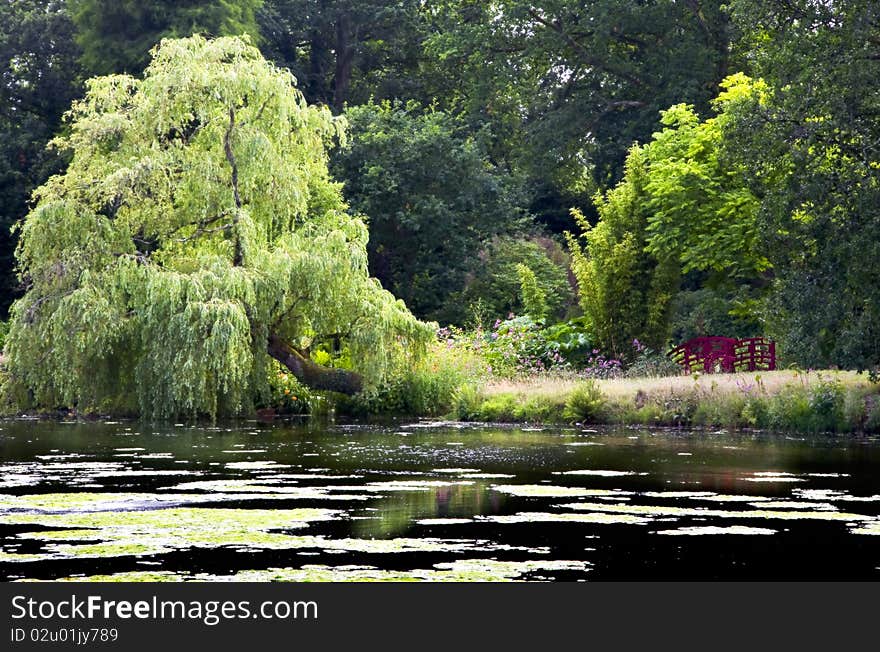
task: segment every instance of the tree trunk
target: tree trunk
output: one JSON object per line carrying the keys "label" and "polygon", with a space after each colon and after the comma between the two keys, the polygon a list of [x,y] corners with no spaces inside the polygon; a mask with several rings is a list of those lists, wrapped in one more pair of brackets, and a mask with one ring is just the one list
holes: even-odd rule
{"label": "tree trunk", "polygon": [[306,80],[305,89],[310,102],[329,104],[333,95],[328,86],[327,71],[329,54],[331,47],[320,28],[316,27],[310,34],[310,40],[309,69]]}
{"label": "tree trunk", "polygon": [[325,367],[316,363],[275,334],[270,334],[268,342],[268,353],[274,358],[286,366],[295,377],[306,386],[315,389],[332,391],[353,396],[362,389],[362,380],[360,375],[350,371]]}
{"label": "tree trunk", "polygon": [[333,107],[337,113],[341,113],[348,98],[355,48],[352,42],[351,27],[351,18],[348,11],[343,11],[336,20],[336,63],[334,81]]}

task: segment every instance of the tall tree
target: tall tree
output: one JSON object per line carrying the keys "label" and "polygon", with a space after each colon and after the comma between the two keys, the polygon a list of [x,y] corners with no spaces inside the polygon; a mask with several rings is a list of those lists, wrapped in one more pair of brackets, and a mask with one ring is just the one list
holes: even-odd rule
{"label": "tall tree", "polygon": [[13,270],[13,255],[16,239],[9,229],[27,213],[27,204],[31,191],[64,165],[64,157],[45,147],[60,125],[62,114],[80,92],[78,58],[79,50],[74,41],[72,24],[66,12],[64,3],[56,0],[18,0],[0,3],[0,319],[4,319],[17,287]]}
{"label": "tall tree", "polygon": [[669,334],[669,311],[678,286],[680,265],[676,257],[666,252],[651,253],[648,249],[648,226],[650,197],[647,191],[649,175],[645,152],[635,145],[628,156],[624,178],[619,185],[604,195],[597,195],[595,199],[600,219],[594,227],[576,211],[585,243],[583,247],[573,235],[567,235],[572,257],[572,270],[578,281],[581,303],[593,334],[601,348],[619,358],[629,357],[633,350],[632,343],[634,338],[657,350],[664,346]]}
{"label": "tall tree", "polygon": [[438,28],[426,43],[436,63],[442,100],[478,123],[491,122],[498,139],[495,157],[514,157],[532,171],[539,192],[537,205],[551,223],[555,212],[567,212],[566,195],[581,193],[588,198],[596,187],[608,187],[620,178],[627,151],[633,141],[646,142],[655,127],[659,110],[683,101],[705,110],[729,66],[729,27],[722,0],[645,0],[600,0],[593,2],[505,0],[487,3],[470,0],[448,0],[430,5]]}
{"label": "tall tree", "polygon": [[415,74],[422,56],[423,20],[423,3],[415,0],[267,0],[258,15],[264,42],[262,48],[268,58],[290,69],[301,82],[303,91],[310,102],[324,103],[340,113],[346,103],[360,104],[372,99],[421,99],[419,76]]}
{"label": "tall tree", "polygon": [[415,104],[383,103],[351,107],[345,114],[351,125],[351,140],[336,158],[337,177],[346,179],[345,194],[353,209],[370,217],[370,270],[421,317],[448,320],[461,312],[449,304],[450,295],[460,291],[484,242],[492,236],[519,228],[526,218],[521,190],[516,178],[487,159],[481,141],[462,132],[448,114],[434,110],[424,110]]}
{"label": "tall tree", "polygon": [[[373,386],[398,369],[434,335],[431,327],[418,321],[367,273],[366,225],[346,212],[339,185],[329,179],[325,143],[339,136],[339,124],[326,109],[307,106],[288,73],[267,64],[256,49],[233,37],[210,41],[197,37],[164,41],[142,79],[119,75],[90,79],[85,99],[73,105],[70,133],[58,143],[73,153],[69,169],[37,190],[38,203],[23,224],[18,256],[27,293],[14,304],[6,346],[8,378],[6,388],[18,406],[69,406],[141,412],[145,416],[237,414],[248,409],[267,391],[269,359],[275,357],[306,385],[350,393]],[[322,368],[309,358],[309,347],[323,338],[339,339],[356,363],[356,371]]]}
{"label": "tall tree", "polygon": [[256,12],[264,0],[67,0],[77,29],[77,41],[83,50],[82,63],[90,75],[101,75],[117,73],[139,74],[149,62],[149,51],[164,37],[186,37],[196,33],[208,36],[237,35],[248,34],[256,39],[258,35]]}
{"label": "tall tree", "polygon": [[[679,272],[701,275],[702,282],[720,296],[749,296],[749,287],[766,285],[762,277],[771,267],[757,228],[758,199],[747,186],[742,164],[725,156],[722,131],[739,105],[761,95],[764,85],[738,73],[722,81],[722,93],[712,102],[718,114],[702,121],[691,106],[678,104],[661,113],[664,127],[646,145],[634,147],[628,156],[625,177],[613,190],[596,198],[599,220],[594,228],[584,222],[586,248],[569,238],[574,255],[573,270],[579,281],[583,306],[600,343],[618,355],[625,353],[634,338],[661,349],[670,333],[671,308],[679,290]],[[732,324],[731,317],[721,314],[713,322]],[[731,308],[742,311],[743,305],[725,307],[725,312]]]}
{"label": "tall tree", "polygon": [[648,250],[656,254],[672,254],[681,261],[683,272],[699,271],[712,273],[726,281],[751,281],[771,267],[759,236],[756,217],[760,202],[747,186],[743,166],[724,153],[723,130],[732,118],[727,108],[760,95],[765,85],[738,73],[722,81],[722,93],[712,102],[717,114],[702,121],[690,105],[678,104],[662,112],[663,129],[655,134],[646,148],[650,171],[646,188],[649,197]]}
{"label": "tall tree", "polygon": [[805,366],[837,365],[856,368],[880,368],[880,268],[876,264],[880,251],[880,96],[876,91],[880,70],[880,5],[872,0],[821,2],[814,0],[737,0],[732,3],[734,17],[746,35],[744,42],[757,70],[769,88],[764,96],[742,104],[727,133],[730,155],[742,159],[755,192],[761,200],[758,222],[776,271],[775,320],[785,353]]}

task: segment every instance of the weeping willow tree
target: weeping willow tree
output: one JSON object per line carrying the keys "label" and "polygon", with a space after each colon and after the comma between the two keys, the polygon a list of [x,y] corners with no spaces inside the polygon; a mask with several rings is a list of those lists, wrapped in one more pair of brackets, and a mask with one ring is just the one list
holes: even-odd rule
{"label": "weeping willow tree", "polygon": [[[250,409],[267,392],[269,368],[274,357],[309,387],[352,394],[369,390],[410,362],[432,336],[432,327],[420,322],[367,272],[367,230],[363,220],[347,213],[339,187],[328,174],[326,146],[345,135],[328,110],[307,105],[290,74],[267,63],[253,46],[237,37],[208,40],[197,37],[161,41],[142,79],[121,75],[94,78],[69,114],[69,133],[56,141],[73,155],[68,169],[35,191],[35,207],[22,224],[16,261],[27,292],[14,306],[6,345],[7,389],[19,408],[67,406],[139,412],[150,417],[236,414]],[[344,345],[357,369],[323,368],[309,357],[310,346],[328,338]]]}

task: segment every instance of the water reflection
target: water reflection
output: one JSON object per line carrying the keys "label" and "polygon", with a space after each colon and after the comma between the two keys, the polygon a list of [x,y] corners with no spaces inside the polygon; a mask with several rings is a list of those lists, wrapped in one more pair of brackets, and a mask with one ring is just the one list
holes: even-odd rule
{"label": "water reflection", "polygon": [[486,482],[469,482],[427,487],[422,491],[407,491],[392,494],[377,501],[361,520],[356,520],[353,529],[358,536],[375,537],[388,537],[407,532],[415,525],[428,526],[453,525],[472,522],[475,515],[500,513],[504,500],[503,495],[487,490]]}
{"label": "water reflection", "polygon": [[534,580],[735,578],[877,578],[880,568],[880,441],[868,439],[642,430],[523,430],[455,425],[398,424],[388,427],[262,424],[255,422],[209,428],[178,425],[161,429],[130,423],[63,424],[39,422],[0,422],[0,572],[5,579],[284,580]]}

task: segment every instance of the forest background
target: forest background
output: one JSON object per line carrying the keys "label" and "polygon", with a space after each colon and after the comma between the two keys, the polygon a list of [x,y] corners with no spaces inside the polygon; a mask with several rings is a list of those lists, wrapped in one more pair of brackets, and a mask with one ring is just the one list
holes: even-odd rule
{"label": "forest background", "polygon": [[[330,153],[330,168],[352,213],[364,216],[369,228],[369,271],[419,318],[442,325],[433,370],[470,355],[481,373],[505,378],[559,370],[598,378],[625,372],[667,373],[662,354],[669,346],[698,335],[767,336],[777,341],[782,366],[876,371],[880,365],[880,272],[876,264],[880,231],[880,6],[869,0],[827,3],[818,0],[472,1],[223,0],[218,1],[6,0],[0,11],[0,321],[29,283],[15,268],[18,225],[34,206],[30,194],[70,163],[70,153],[46,145],[70,127],[62,118],[94,75],[143,74],[153,47],[164,37],[248,35],[269,62],[291,71],[307,101],[345,118],[347,134]],[[306,409],[306,389],[282,384],[275,389],[289,409]],[[320,363],[348,365],[337,341],[313,350]],[[382,406],[411,402],[386,385]]]}

